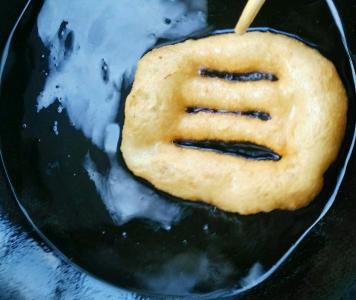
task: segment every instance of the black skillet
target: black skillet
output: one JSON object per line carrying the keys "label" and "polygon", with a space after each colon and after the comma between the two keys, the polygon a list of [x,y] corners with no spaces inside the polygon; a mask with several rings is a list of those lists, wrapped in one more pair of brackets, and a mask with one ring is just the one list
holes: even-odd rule
{"label": "black skillet", "polygon": [[[107,212],[82,166],[83,158],[89,150],[101,162],[105,170],[106,156],[71,126],[63,113],[59,118],[56,105],[38,114],[35,110],[35,101],[44,84],[43,70],[47,68],[46,63],[39,58],[45,50],[36,33],[36,18],[42,3],[32,1],[18,25],[12,40],[1,83],[1,146],[3,162],[16,199],[32,223],[50,245],[56,248],[75,264],[104,280],[129,290],[137,291],[145,295],[187,295],[211,298],[235,295],[241,292],[243,288],[239,283],[256,262],[260,262],[267,273],[259,281],[265,278],[277,268],[306,234],[311,226],[329,209],[339,188],[353,145],[355,122],[355,89],[353,71],[346,46],[326,1],[300,1],[292,4],[285,1],[271,0],[255,21],[254,26],[265,26],[293,34],[314,45],[335,63],[348,91],[349,99],[348,127],[343,147],[338,159],[328,172],[324,189],[318,197],[309,207],[293,212],[276,211],[272,213],[246,217],[223,213],[204,205],[194,205],[178,202],[186,209],[186,216],[169,231],[162,230],[145,220],[135,220],[122,226],[115,225]],[[162,291],[148,287],[142,275],[149,277],[161,272],[165,262],[174,257],[181,257],[174,270],[186,276],[195,272],[194,262],[200,258],[203,252],[213,263],[209,274],[193,287]],[[215,29],[230,29],[236,21],[236,12],[242,11],[243,1],[217,1],[209,1],[209,24]],[[61,125],[61,135],[57,138],[50,129],[55,115]],[[49,174],[47,166],[54,162],[58,162],[54,171]],[[161,278],[163,285],[169,285],[169,279]],[[203,230],[205,224],[209,224],[209,231]],[[72,155],[69,163],[67,157],[68,153]],[[190,270],[185,269],[187,265],[192,266]],[[123,239],[122,232],[128,233]]]}

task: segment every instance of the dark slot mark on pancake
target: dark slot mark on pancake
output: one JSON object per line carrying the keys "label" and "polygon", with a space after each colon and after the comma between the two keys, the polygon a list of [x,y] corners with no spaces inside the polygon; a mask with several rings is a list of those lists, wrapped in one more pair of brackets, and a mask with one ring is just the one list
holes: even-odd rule
{"label": "dark slot mark on pancake", "polygon": [[213,70],[204,68],[199,69],[199,75],[204,77],[217,78],[232,81],[276,81],[278,80],[277,76],[271,73],[260,72],[256,71],[252,72],[237,73],[233,73],[229,72]]}
{"label": "dark slot mark on pancake", "polygon": [[270,114],[265,112],[251,111],[233,111],[217,109],[213,109],[201,107],[187,107],[186,110],[187,113],[194,114],[201,113],[201,112],[205,113],[226,114],[228,114],[240,116],[245,116],[251,118],[260,119],[258,120],[266,121],[271,120],[271,118]]}
{"label": "dark slot mark on pancake", "polygon": [[177,146],[181,147],[199,150],[212,151],[217,153],[243,157],[247,159],[265,161],[267,160],[272,161],[279,161],[281,158],[281,156],[270,149],[266,147],[247,142],[229,142],[217,140],[176,140],[172,142]]}

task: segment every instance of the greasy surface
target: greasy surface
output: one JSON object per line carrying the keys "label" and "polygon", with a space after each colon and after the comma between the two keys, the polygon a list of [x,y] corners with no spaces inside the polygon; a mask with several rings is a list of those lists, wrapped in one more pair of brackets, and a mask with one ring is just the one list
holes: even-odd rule
{"label": "greasy surface", "polygon": [[[157,188],[180,198],[207,202],[227,211],[248,214],[271,211],[275,209],[287,209],[291,210],[305,206],[319,193],[323,184],[323,175],[337,154],[344,134],[347,108],[347,96],[338,75],[333,65],[316,51],[293,39],[277,34],[254,32],[239,36],[232,34],[225,34],[153,50],[140,61],[132,91],[127,100],[125,110],[125,122],[121,148],[126,164],[134,174],[149,181]],[[258,161],[207,151],[179,147],[171,142],[182,139],[202,141],[207,140],[223,140],[229,142],[251,142],[271,149],[283,158],[279,161]],[[202,68],[233,73],[265,72],[274,74],[279,80],[239,82],[198,76]],[[202,112],[194,115],[186,113],[186,107],[194,106],[235,111],[263,111],[271,114],[271,119],[266,122],[241,116],[214,114]]]}
{"label": "greasy surface", "polygon": [[[278,272],[263,284],[241,297],[244,300],[270,299],[311,300],[354,300],[356,296],[356,262],[354,251],[356,244],[356,221],[354,217],[356,213],[355,199],[356,161],[355,156],[350,163],[346,179],[331,211],[324,219],[303,242]],[[1,256],[0,263],[3,268],[14,269],[15,264],[24,266],[24,271],[16,278],[16,282],[12,281],[8,273],[1,273],[1,287],[0,299],[32,299],[26,291],[31,290],[36,299],[82,298],[84,294],[89,299],[102,299],[103,295],[84,285],[86,273],[79,273],[84,277],[73,276],[73,271],[77,272],[72,266],[67,264],[55,253],[43,246],[43,242],[34,232],[10,195],[6,185],[0,185],[1,210],[0,217],[3,221],[7,217],[11,220],[7,224],[7,232],[11,239],[1,239],[0,244],[4,252],[14,254],[23,249],[17,261],[8,260]],[[23,238],[37,245],[36,250],[37,255],[45,260],[50,253],[63,264],[64,268],[57,268],[62,275],[58,277],[58,281],[55,286],[56,294],[45,294],[44,288],[47,284],[47,279],[42,277],[43,281],[38,278],[44,274],[42,267],[47,264],[35,260],[33,252],[29,251],[24,244],[16,243]],[[356,21],[354,17],[356,13],[356,7],[354,2],[350,0],[337,0],[336,3],[341,5],[350,36],[356,37]],[[8,29],[6,25],[8,21],[12,23],[17,14],[16,10],[8,7],[17,4],[22,4],[22,0],[4,1],[0,3],[1,11],[0,28]],[[308,22],[299,22],[300,26],[315,28],[311,24],[318,24],[320,18],[307,18]],[[106,298],[120,299],[125,297],[106,287]],[[31,278],[37,278],[34,280],[21,281],[28,277],[28,269],[31,268]],[[313,12],[316,5],[311,2],[307,10]],[[5,35],[0,34],[0,45],[4,43]],[[356,54],[355,37],[351,40]],[[0,172],[0,181],[5,183],[5,179]],[[55,277],[55,269],[51,270]],[[53,261],[48,260],[48,265]],[[4,4],[5,10],[1,9]],[[22,282],[22,285],[15,283]]]}

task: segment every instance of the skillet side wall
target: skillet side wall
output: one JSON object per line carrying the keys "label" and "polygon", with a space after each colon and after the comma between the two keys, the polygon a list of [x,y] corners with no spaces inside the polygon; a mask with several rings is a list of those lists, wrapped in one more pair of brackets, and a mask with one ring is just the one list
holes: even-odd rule
{"label": "skillet side wall", "polygon": [[[241,298],[249,300],[265,298],[266,299],[356,299],[356,258],[353,251],[356,247],[356,221],[353,216],[356,212],[355,196],[356,188],[356,158],[354,154],[349,166],[348,171],[337,199],[331,210],[321,223],[317,226],[292,255],[282,268],[264,283]],[[19,210],[9,191],[8,187],[4,184],[6,180],[1,172],[0,177],[0,217],[6,213],[11,219],[13,223],[20,226],[28,234],[28,238],[38,239]],[[18,12],[25,1],[21,0],[12,1],[2,0],[0,4],[0,48],[2,49],[7,38],[7,33],[18,16]],[[356,6],[354,0],[335,1],[345,13],[344,18],[348,29],[351,49],[356,52]]]}

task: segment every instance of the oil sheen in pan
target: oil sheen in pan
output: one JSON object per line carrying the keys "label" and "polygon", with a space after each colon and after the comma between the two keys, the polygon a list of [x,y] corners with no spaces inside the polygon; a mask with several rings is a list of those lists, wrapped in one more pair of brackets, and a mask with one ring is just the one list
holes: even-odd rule
{"label": "oil sheen in pan", "polygon": [[[43,28],[36,28],[36,19],[42,5],[34,2],[16,31],[9,51],[10,57],[15,58],[12,64],[5,65],[6,75],[3,79],[1,102],[3,115],[2,146],[3,156],[11,182],[17,194],[17,198],[37,228],[63,253],[75,263],[101,278],[120,286],[148,294],[152,293],[223,297],[251,287],[268,276],[292,250],[291,246],[309,231],[309,226],[325,213],[332,203],[343,173],[343,169],[353,137],[354,117],[350,114],[348,130],[342,152],[327,176],[327,184],[317,200],[307,208],[293,212],[276,212],[245,217],[221,212],[209,206],[179,201],[152,189],[149,185],[138,181],[126,170],[121,159],[114,155],[116,148],[111,141],[117,137],[118,128],[115,123],[122,127],[124,101],[119,102],[119,114],[106,125],[102,140],[93,126],[86,130],[78,118],[73,122],[73,108],[78,109],[77,115],[94,123],[95,117],[87,117],[87,112],[96,112],[77,105],[84,102],[68,100],[61,93],[71,84],[83,87],[85,95],[90,98],[92,92],[90,79],[99,78],[104,86],[113,87],[113,91],[124,100],[129,91],[133,72],[125,76],[115,76],[115,61],[107,58],[104,52],[96,57],[81,39],[81,33],[88,27],[67,16],[59,21],[50,14],[53,33],[48,27],[48,35],[40,35]],[[140,196],[147,195],[151,199],[156,197],[168,205],[160,211],[161,216],[169,215],[167,207],[178,208],[178,218],[165,223],[144,215],[124,221],[120,218],[116,220],[110,212],[110,203],[103,204],[102,198],[115,194],[123,196],[119,200],[137,201],[143,210],[146,202],[140,202]],[[301,36],[309,37],[319,45],[322,52],[335,62],[347,86],[350,99],[354,99],[353,75],[347,63],[348,58],[339,43],[336,48],[308,32],[302,32]],[[237,16],[224,11],[224,18],[219,17],[220,2],[208,1],[208,23],[221,28],[231,27]],[[279,18],[275,23],[262,14],[261,22],[291,32],[296,32],[292,15],[283,22]],[[81,74],[57,82],[53,78],[71,68],[80,70]],[[306,14],[302,1],[294,4],[285,4],[285,10]],[[177,20],[191,9],[197,9],[198,5],[186,4],[185,10],[175,5]],[[107,23],[113,17],[86,19],[89,27],[95,21],[96,29],[100,31],[100,22]],[[161,43],[167,42],[167,38],[178,39],[177,32],[172,38],[172,32],[165,32],[156,42]],[[320,35],[326,34],[324,30],[332,21],[330,16],[320,24]],[[89,61],[93,69],[81,69],[81,64],[76,64],[79,58]],[[66,1],[56,3],[56,14],[59,20]],[[124,194],[133,181],[137,194]],[[82,14],[85,6],[73,8],[72,14]],[[320,1],[320,11],[328,13],[325,2]],[[105,4],[97,4],[95,11],[104,11]],[[329,32],[334,41],[339,40],[336,32]],[[46,93],[46,85],[53,83],[51,93]],[[130,5],[141,5],[141,1],[132,1]],[[42,107],[38,102],[38,95],[43,98]],[[354,105],[350,102],[350,112],[354,113]],[[237,1],[226,1],[227,5],[232,5]],[[103,116],[103,111],[98,110],[97,114]],[[114,51],[117,60],[119,51]],[[104,39],[108,36],[102,31]]]}

